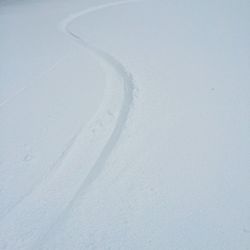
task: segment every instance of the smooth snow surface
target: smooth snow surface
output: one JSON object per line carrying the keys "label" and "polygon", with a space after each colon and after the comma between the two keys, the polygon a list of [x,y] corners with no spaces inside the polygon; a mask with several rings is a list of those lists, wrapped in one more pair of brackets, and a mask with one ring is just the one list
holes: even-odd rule
{"label": "smooth snow surface", "polygon": [[73,0],[0,0],[0,229],[0,250],[41,249],[55,250],[112,249],[154,250],[159,249],[196,250],[205,249],[241,250],[250,249],[250,56],[250,4],[248,0],[216,1],[181,1],[147,0],[143,1]]}

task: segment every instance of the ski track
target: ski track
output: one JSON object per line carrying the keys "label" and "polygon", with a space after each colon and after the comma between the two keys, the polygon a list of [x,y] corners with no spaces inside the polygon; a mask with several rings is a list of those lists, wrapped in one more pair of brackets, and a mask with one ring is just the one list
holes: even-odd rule
{"label": "ski track", "polygon": [[[35,243],[35,247],[41,245],[43,241],[42,240],[48,237],[50,232],[54,230],[62,223],[66,220],[67,216],[73,207],[85,193],[93,182],[98,178],[105,166],[106,162],[120,138],[121,135],[126,125],[130,111],[133,105],[134,93],[135,87],[132,74],[128,72],[121,62],[106,52],[90,44],[69,29],[70,24],[78,18],[91,13],[114,6],[126,4],[133,2],[142,1],[140,0],[130,0],[126,1],[105,4],[89,8],[85,10],[70,15],[60,23],[60,27],[63,32],[81,46],[90,51],[93,55],[113,68],[121,78],[123,82],[123,99],[116,123],[115,127],[108,139],[95,163],[80,186],[73,195],[71,200],[65,206],[65,207],[57,216],[46,231],[42,233]],[[52,166],[52,170],[58,168],[66,158],[82,131],[84,126],[82,126],[71,138],[58,158]],[[37,186],[40,186],[44,179],[49,178],[51,174],[51,170],[48,175],[44,176],[41,180],[32,187],[31,190],[18,200],[1,219],[5,218],[9,213],[18,208],[19,204],[24,202],[24,199],[32,195]],[[18,95],[26,89],[26,87],[17,94]],[[57,64],[56,62],[56,65],[51,67],[52,71]]]}
{"label": "ski track", "polygon": [[80,195],[83,192],[93,183],[100,173],[106,162],[109,156],[114,148],[120,137],[128,119],[130,111],[132,107],[133,103],[135,87],[133,76],[125,67],[120,61],[108,53],[90,44],[69,29],[70,24],[78,18],[91,13],[111,7],[126,4],[133,2],[137,2],[139,0],[125,0],[127,1],[122,1],[105,4],[93,7],[74,14],[67,18],[62,22],[62,30],[68,35],[72,37],[75,41],[79,43],[84,47],[92,52],[97,56],[114,68],[116,72],[120,75],[123,80],[123,89],[124,93],[123,100],[119,115],[117,119],[116,125],[103,149],[96,162],[87,176],[76,194],[66,209],[70,209],[75,201]]}
{"label": "ski track", "polygon": [[122,106],[114,129],[103,149],[97,160],[73,197],[66,207],[50,227],[45,234],[41,236],[39,240],[35,243],[35,247],[41,247],[48,237],[62,224],[66,221],[71,210],[81,197],[86,193],[88,189],[91,185],[98,177],[101,173],[105,166],[105,164],[117,143],[126,125],[126,122],[128,119],[130,111],[133,105],[134,97],[135,86],[132,73],[128,72],[121,62],[111,55],[104,51],[90,44],[69,29],[70,24],[78,18],[88,14],[94,12],[107,8],[124,4],[127,4],[131,2],[136,2],[136,0],[129,1],[122,1],[114,3],[105,4],[90,8],[74,14],[65,19],[61,24],[61,27],[63,31],[78,43],[95,54],[99,58],[107,63],[114,68],[116,72],[120,75],[123,80],[123,84],[124,94]]}
{"label": "ski track", "polygon": [[30,190],[18,199],[11,207],[7,209],[7,211],[0,216],[0,221],[2,220],[10,214],[14,209],[18,207],[19,203],[20,204],[35,191],[36,188],[42,184],[44,180],[53,174],[52,171],[54,171],[61,165],[63,161],[67,156],[75,142],[77,138],[81,133],[84,127],[84,125],[82,125],[78,131],[74,134],[65,146],[64,149],[59,156],[52,165],[49,173],[44,175],[39,181],[32,186]]}
{"label": "ski track", "polygon": [[65,19],[61,24],[61,27],[63,31],[78,43],[95,54],[99,58],[107,63],[114,68],[116,72],[120,75],[123,80],[123,85],[124,95],[121,109],[119,115],[117,119],[116,125],[102,151],[95,163],[79,188],[71,200],[66,207],[47,231],[36,243],[35,246],[41,246],[47,237],[49,237],[50,233],[56,230],[67,218],[71,210],[78,201],[87,191],[90,186],[98,177],[101,173],[105,166],[105,164],[111,154],[119,139],[126,125],[126,122],[128,119],[130,111],[133,105],[134,97],[135,86],[133,76],[125,67],[121,62],[111,55],[104,51],[90,44],[69,29],[70,24],[78,18],[91,13],[107,8],[120,5],[127,4],[131,2],[136,2],[136,0],[132,0],[130,1],[122,1],[114,3],[105,4],[90,8],[74,14]]}
{"label": "ski track", "polygon": [[45,76],[54,70],[61,62],[65,60],[65,56],[64,56],[58,60],[53,64],[46,70],[44,71],[39,75],[31,82],[27,84],[19,90],[14,93],[14,94],[9,97],[8,97],[0,103],[0,110],[6,106],[6,105],[11,103],[12,101],[26,90],[32,86],[33,86],[33,81],[36,81]]}

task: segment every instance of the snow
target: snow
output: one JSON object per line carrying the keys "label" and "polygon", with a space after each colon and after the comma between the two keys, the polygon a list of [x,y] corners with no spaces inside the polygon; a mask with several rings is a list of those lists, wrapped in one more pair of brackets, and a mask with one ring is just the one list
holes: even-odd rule
{"label": "snow", "polygon": [[249,63],[250,53],[249,12],[250,6],[248,1],[163,1],[157,0],[133,1],[81,0],[67,1],[30,0],[16,1],[7,0],[0,3],[0,160],[0,249],[214,249],[250,249],[250,170],[250,118],[250,84]]}

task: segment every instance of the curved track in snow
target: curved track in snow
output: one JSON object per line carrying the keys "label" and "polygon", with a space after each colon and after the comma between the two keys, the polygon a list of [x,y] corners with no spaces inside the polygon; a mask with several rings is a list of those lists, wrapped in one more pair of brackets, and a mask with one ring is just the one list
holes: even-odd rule
{"label": "curved track in snow", "polygon": [[116,125],[111,134],[107,142],[101,152],[95,163],[84,180],[72,199],[64,210],[52,225],[45,235],[41,237],[39,241],[40,243],[35,245],[37,246],[41,245],[44,241],[46,237],[50,235],[50,232],[56,230],[59,225],[63,223],[67,217],[71,209],[78,200],[87,190],[90,185],[95,181],[102,171],[108,158],[112,152],[120,137],[126,125],[129,115],[131,109],[133,104],[135,85],[133,80],[133,76],[125,67],[120,61],[108,53],[99,48],[92,45],[87,42],[69,28],[72,23],[77,19],[85,15],[107,8],[118,5],[127,4],[131,2],[135,2],[135,0],[130,1],[123,1],[115,3],[111,3],[98,6],[90,8],[86,10],[71,15],[67,18],[61,23],[61,27],[64,33],[68,35],[76,42],[82,45],[84,48],[89,50],[102,60],[111,66],[123,80],[123,99],[122,104],[116,123]]}
{"label": "curved track in snow", "polygon": [[[114,70],[121,80],[123,85],[123,96],[118,116],[117,116],[114,127],[94,164],[78,185],[74,183],[73,193],[63,201],[64,203],[56,214],[54,212],[48,217],[51,217],[49,223],[43,221],[42,217],[38,219],[42,224],[36,226],[31,224],[24,228],[23,223],[26,224],[26,221],[32,220],[36,221],[36,216],[37,204],[34,208],[30,207],[32,199],[32,197],[36,197],[39,192],[39,187],[37,192],[37,187],[34,187],[29,194],[25,195],[4,217],[7,232],[6,233],[6,249],[17,249],[14,247],[20,247],[21,241],[25,241],[26,246],[38,246],[36,243],[47,237],[49,232],[54,229],[66,219],[68,214],[73,206],[88,189],[91,184],[96,180],[104,168],[106,162],[120,138],[121,135],[126,125],[133,102],[135,87],[132,74],[128,72],[121,62],[108,53],[90,44],[83,39],[71,30],[70,26],[76,19],[97,11],[111,7],[129,3],[134,1],[122,1],[120,2],[105,4],[94,7],[72,14],[61,22],[60,27],[63,32],[77,43],[89,51],[102,62],[106,64]],[[46,209],[45,214],[49,213],[50,201],[53,200],[53,194],[48,192],[51,188],[56,190],[58,189],[57,184],[50,183],[48,186],[45,180],[40,181],[43,182],[37,184],[44,192],[41,198],[42,200],[42,206],[37,208],[42,211]],[[60,158],[57,162],[60,165],[67,162],[66,156],[71,152],[73,147],[80,135],[82,129],[80,129],[72,139]],[[22,222],[19,226],[20,231],[13,236],[11,232],[11,225],[17,222],[13,221],[16,216],[21,219]],[[32,239],[23,239],[26,231],[33,234]],[[57,171],[49,174],[57,175]],[[7,219],[11,219],[9,224]],[[45,178],[49,179],[50,175]],[[43,206],[46,202],[47,206]],[[12,242],[14,236],[14,242]]]}
{"label": "curved track in snow", "polygon": [[86,10],[71,15],[62,22],[62,30],[73,39],[84,47],[92,52],[97,56],[114,68],[118,75],[122,78],[123,82],[123,91],[124,93],[123,100],[119,115],[117,119],[116,125],[102,151],[96,162],[87,176],[74,198],[71,202],[71,205],[81,193],[85,191],[92,182],[97,178],[110,154],[118,141],[124,128],[129,115],[130,110],[133,103],[133,95],[135,87],[132,74],[129,72],[127,70],[120,61],[108,53],[90,44],[83,39],[75,33],[70,30],[70,25],[78,18],[91,13],[107,8],[118,5],[127,4],[134,1],[120,1],[120,2],[105,4],[90,8]]}

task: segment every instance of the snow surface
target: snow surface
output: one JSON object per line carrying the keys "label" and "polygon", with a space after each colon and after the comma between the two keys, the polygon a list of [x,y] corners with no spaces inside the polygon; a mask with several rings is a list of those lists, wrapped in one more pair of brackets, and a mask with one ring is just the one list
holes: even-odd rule
{"label": "snow surface", "polygon": [[0,243],[0,249],[115,249],[185,249],[237,250],[250,249],[250,45],[250,4],[249,0],[215,1],[174,1],[154,0],[136,1],[78,0],[7,0],[0,2]]}

